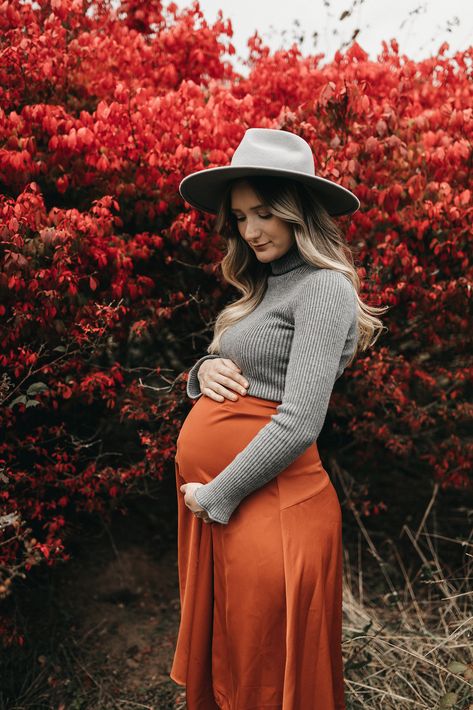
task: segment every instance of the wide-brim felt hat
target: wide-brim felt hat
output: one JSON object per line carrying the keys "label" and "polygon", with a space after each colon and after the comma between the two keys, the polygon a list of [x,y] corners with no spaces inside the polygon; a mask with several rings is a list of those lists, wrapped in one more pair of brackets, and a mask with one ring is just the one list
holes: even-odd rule
{"label": "wide-brim felt hat", "polygon": [[230,180],[253,175],[267,175],[286,177],[313,187],[320,201],[331,216],[340,216],[352,214],[360,208],[360,201],[353,192],[335,182],[315,174],[314,157],[311,147],[301,136],[285,130],[266,128],[248,128],[233,154],[230,165],[200,170],[187,175],[179,184],[179,192],[188,203],[199,210],[213,214],[217,214],[226,186]]}

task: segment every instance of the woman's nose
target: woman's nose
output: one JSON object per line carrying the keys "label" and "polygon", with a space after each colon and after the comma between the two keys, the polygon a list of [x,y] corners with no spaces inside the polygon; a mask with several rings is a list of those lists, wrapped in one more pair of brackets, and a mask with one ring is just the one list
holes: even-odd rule
{"label": "woman's nose", "polygon": [[261,230],[253,224],[249,222],[248,221],[247,227],[245,233],[245,237],[248,239],[253,239],[259,237]]}

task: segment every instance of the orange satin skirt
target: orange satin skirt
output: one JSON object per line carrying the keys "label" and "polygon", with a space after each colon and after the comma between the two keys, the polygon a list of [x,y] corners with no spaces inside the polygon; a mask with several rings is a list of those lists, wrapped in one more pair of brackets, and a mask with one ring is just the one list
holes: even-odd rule
{"label": "orange satin skirt", "polygon": [[277,410],[278,402],[245,395],[234,401],[217,402],[205,396],[199,398],[188,413],[178,435],[175,467],[178,508],[178,568],[181,615],[178,634],[170,676],[177,684],[186,686],[187,710],[255,710],[271,708],[281,710],[345,710],[342,650],[342,551],[341,510],[337,494],[323,466],[315,443],[273,479],[243,499],[226,524],[206,523],[190,511],[179,488],[185,482],[207,482],[217,475],[251,440]]}

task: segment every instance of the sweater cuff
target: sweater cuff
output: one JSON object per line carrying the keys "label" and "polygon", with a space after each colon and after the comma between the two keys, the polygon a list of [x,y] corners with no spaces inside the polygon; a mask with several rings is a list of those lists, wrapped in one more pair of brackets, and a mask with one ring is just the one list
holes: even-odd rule
{"label": "sweater cuff", "polygon": [[192,399],[196,399],[202,395],[200,388],[200,384],[197,376],[198,370],[200,366],[204,361],[208,359],[212,359],[222,357],[218,354],[207,354],[198,360],[189,371],[186,389],[187,395]]}
{"label": "sweater cuff", "polygon": [[238,502],[236,502],[232,505],[227,501],[223,504],[219,505],[219,503],[215,501],[215,496],[208,496],[208,488],[209,484],[205,484],[195,490],[194,497],[201,507],[204,508],[213,522],[217,522],[223,524],[228,524],[230,517],[234,510],[238,506]]}

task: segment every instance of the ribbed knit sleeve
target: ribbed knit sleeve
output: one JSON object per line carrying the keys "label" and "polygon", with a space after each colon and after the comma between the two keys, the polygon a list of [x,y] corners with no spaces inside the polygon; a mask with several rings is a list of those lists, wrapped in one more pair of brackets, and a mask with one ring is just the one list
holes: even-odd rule
{"label": "ribbed knit sleeve", "polygon": [[196,399],[202,395],[200,388],[200,384],[197,376],[198,370],[203,361],[210,359],[221,357],[219,354],[207,354],[198,360],[189,371],[186,389],[187,395],[192,399]]}
{"label": "ribbed knit sleeve", "polygon": [[195,491],[195,498],[213,521],[225,524],[242,499],[265,484],[287,467],[317,439],[324,423],[347,335],[356,313],[356,300],[354,287],[341,272],[323,269],[304,279],[294,293],[293,304],[294,332],[286,374],[284,392],[276,413],[248,444],[216,477]]}

